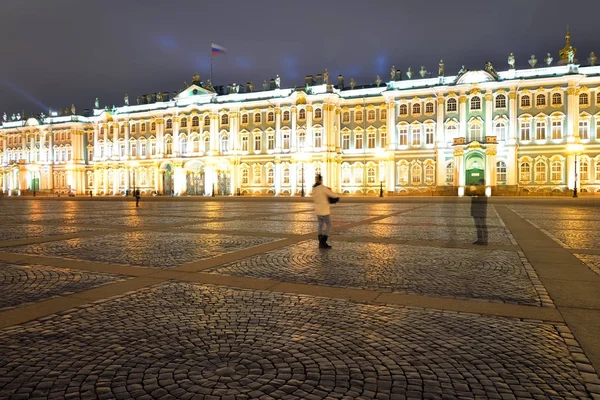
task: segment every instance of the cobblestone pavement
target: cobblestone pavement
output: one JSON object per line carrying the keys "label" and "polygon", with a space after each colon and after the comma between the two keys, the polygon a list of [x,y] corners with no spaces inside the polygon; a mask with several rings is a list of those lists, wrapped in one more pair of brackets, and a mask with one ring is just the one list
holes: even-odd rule
{"label": "cobblestone pavement", "polygon": [[10,247],[2,250],[13,252],[104,262],[164,269],[176,267],[181,264],[214,257],[226,253],[276,240],[271,238],[226,235],[216,234],[194,234],[163,232],[152,232],[140,231],[133,232],[109,234],[100,236]]}
{"label": "cobblestone pavement", "polygon": [[302,399],[345,398],[366,399],[402,397],[415,398],[476,398],[505,398],[514,396],[531,398],[566,397],[586,397],[586,388],[561,334],[567,327],[550,324],[431,311],[354,304],[344,301],[176,283],[170,283],[4,331],[0,335],[0,374],[4,383],[0,396],[85,398],[89,397],[124,398],[146,396],[153,398],[176,398],[199,393],[203,398],[274,399]]}
{"label": "cobblestone pavement", "polygon": [[74,270],[66,268],[57,268],[39,265],[24,265],[5,263],[0,262],[0,310],[61,295],[67,295],[101,285],[117,281],[125,278],[110,274]]}
{"label": "cobblestone pavement", "polygon": [[[0,399],[263,399],[522,399],[600,399],[600,357],[593,336],[598,308],[591,295],[581,306],[574,302],[580,291],[596,289],[595,281],[578,282],[570,293],[548,287],[537,261],[530,261],[528,243],[518,240],[523,218],[535,224],[527,237],[544,237],[555,252],[592,278],[599,276],[600,246],[597,232],[600,216],[592,207],[487,203],[488,246],[472,245],[477,237],[468,199],[429,199],[387,203],[346,198],[332,208],[331,250],[317,248],[316,223],[311,203],[252,199],[245,201],[185,201],[143,198],[140,209],[131,201],[36,201],[0,199],[4,215],[0,224]],[[582,314],[579,319],[569,315],[570,309]],[[69,233],[69,239],[54,236]]]}
{"label": "cobblestone pavement", "polygon": [[310,283],[346,287],[383,290],[447,297],[471,298],[539,305],[541,300],[535,291],[526,269],[516,251],[440,248],[433,253],[426,247],[391,244],[334,242],[335,251],[323,251],[317,248],[315,241],[308,241],[241,260],[212,270],[213,273],[273,279],[278,281]]}

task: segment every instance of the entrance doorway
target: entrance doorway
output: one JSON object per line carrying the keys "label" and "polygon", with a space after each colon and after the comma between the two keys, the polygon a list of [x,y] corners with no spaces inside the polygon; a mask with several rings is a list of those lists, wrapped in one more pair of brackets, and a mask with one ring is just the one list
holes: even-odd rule
{"label": "entrance doorway", "polygon": [[231,195],[230,186],[231,181],[231,177],[230,174],[224,173],[219,173],[218,176],[218,190],[217,194],[221,196],[227,196]]}
{"label": "entrance doorway", "polygon": [[174,187],[174,179],[172,166],[168,163],[167,165],[164,172],[163,178],[163,182],[164,194],[166,195],[170,195],[173,193]]}
{"label": "entrance doorway", "polygon": [[482,180],[485,185],[485,181],[484,160],[483,155],[479,153],[475,153],[475,154],[468,156],[466,163],[466,186],[474,186],[478,185]]}

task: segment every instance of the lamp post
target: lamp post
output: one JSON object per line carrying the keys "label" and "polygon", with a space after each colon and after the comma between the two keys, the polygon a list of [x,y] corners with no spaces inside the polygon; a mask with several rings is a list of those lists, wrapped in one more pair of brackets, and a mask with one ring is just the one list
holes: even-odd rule
{"label": "lamp post", "polygon": [[380,184],[380,190],[379,197],[384,197],[383,192],[383,182],[381,179]]}
{"label": "lamp post", "polygon": [[301,168],[301,197],[305,197],[304,182],[304,161],[302,161]]}
{"label": "lamp post", "polygon": [[583,145],[580,143],[575,143],[568,145],[568,150],[573,153],[575,158],[574,161],[574,175],[573,198],[577,198],[578,196],[577,189],[578,169],[577,156],[583,152]]}
{"label": "lamp post", "polygon": [[135,161],[133,162],[131,162],[130,165],[132,173],[133,192],[132,195],[135,196],[136,190],[136,168],[138,167],[139,163]]}

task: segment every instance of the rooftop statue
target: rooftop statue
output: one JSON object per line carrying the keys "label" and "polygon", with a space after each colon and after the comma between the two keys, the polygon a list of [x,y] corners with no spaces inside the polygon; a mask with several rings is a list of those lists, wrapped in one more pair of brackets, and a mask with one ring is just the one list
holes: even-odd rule
{"label": "rooftop statue", "polygon": [[279,75],[277,73],[275,80],[275,87],[278,89],[280,89],[281,85],[281,79]]}
{"label": "rooftop statue", "polygon": [[396,71],[395,66],[394,64],[391,68],[390,73],[390,81],[395,81],[396,75]]}
{"label": "rooftop statue", "polygon": [[378,88],[381,85],[382,81],[379,75],[377,75],[376,78],[375,83]]}
{"label": "rooftop statue", "polygon": [[443,77],[445,72],[445,65],[443,60],[440,60],[439,64],[438,75],[438,76]]}
{"label": "rooftop statue", "polygon": [[351,78],[350,83],[351,90],[352,89],[354,89],[356,85],[356,82],[354,78]]}
{"label": "rooftop statue", "polygon": [[596,62],[597,58],[594,52],[591,52],[588,59],[588,62],[590,66],[594,66]]}
{"label": "rooftop statue", "polygon": [[531,68],[535,68],[536,65],[538,61],[535,55],[531,55],[530,59],[528,61],[529,65],[530,63]]}
{"label": "rooftop statue", "polygon": [[262,90],[265,91],[268,89],[268,85],[266,81],[267,80],[264,80],[262,86]]}
{"label": "rooftop statue", "polygon": [[327,68],[326,68],[323,75],[323,83],[327,85],[328,83],[329,85],[329,73]]}
{"label": "rooftop statue", "polygon": [[95,109],[99,109],[100,107],[99,100],[97,96],[95,99],[94,107]]}
{"label": "rooftop statue", "polygon": [[7,122],[8,117],[7,116],[6,112],[4,112],[3,115],[3,121],[6,122]]}
{"label": "rooftop statue", "polygon": [[411,79],[413,75],[413,72],[411,67],[409,67],[406,73],[409,79]]}
{"label": "rooftop statue", "polygon": [[485,65],[484,70],[494,77],[496,79],[498,79],[498,75],[496,70],[494,68],[492,63],[488,61]]}
{"label": "rooftop statue", "polygon": [[253,92],[254,90],[254,86],[252,82],[248,82],[247,85],[247,91],[249,92]]}
{"label": "rooftop statue", "polygon": [[73,115],[77,114],[76,113],[76,109],[73,103],[71,106],[71,109],[70,110]]}
{"label": "rooftop statue", "polygon": [[515,57],[513,53],[510,53],[508,59],[508,63],[510,71],[515,69]]}
{"label": "rooftop statue", "polygon": [[462,65],[460,71],[459,69],[457,76],[458,74],[458,78],[459,77],[466,73],[469,70],[464,66],[466,65]]}
{"label": "rooftop statue", "polygon": [[571,46],[570,46],[567,53],[568,60],[568,64],[573,64],[574,62],[576,50]]}
{"label": "rooftop statue", "polygon": [[127,106],[129,106],[129,98],[127,92],[124,97],[124,104]]}
{"label": "rooftop statue", "polygon": [[425,78],[425,77],[427,74],[428,73],[425,67],[426,66],[421,66],[419,73],[421,77],[421,78]]}
{"label": "rooftop statue", "polygon": [[547,66],[551,66],[551,65],[553,61],[553,56],[552,58],[551,53],[547,53],[547,54],[544,60]]}

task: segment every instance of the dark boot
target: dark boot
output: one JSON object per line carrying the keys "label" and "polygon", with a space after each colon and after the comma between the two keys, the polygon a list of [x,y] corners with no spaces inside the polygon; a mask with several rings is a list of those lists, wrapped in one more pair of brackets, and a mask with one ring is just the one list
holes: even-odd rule
{"label": "dark boot", "polygon": [[320,243],[320,248],[326,248],[328,249],[332,247],[328,244],[327,243],[328,236],[326,235],[322,235],[322,241]]}
{"label": "dark boot", "polygon": [[322,247],[322,236],[324,235],[318,235],[319,247]]}

